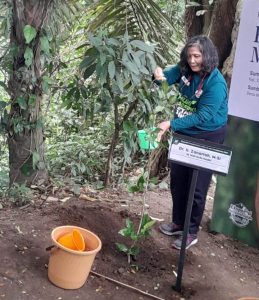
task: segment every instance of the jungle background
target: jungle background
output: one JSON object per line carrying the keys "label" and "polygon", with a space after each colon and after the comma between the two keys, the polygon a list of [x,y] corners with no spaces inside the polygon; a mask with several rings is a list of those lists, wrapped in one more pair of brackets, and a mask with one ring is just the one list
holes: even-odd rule
{"label": "jungle background", "polygon": [[[140,242],[143,248],[136,263],[127,264],[127,260],[114,245],[122,238],[117,234],[129,216],[136,225],[143,206],[143,193],[148,198],[145,205],[158,222],[164,218],[169,220],[171,205],[168,186],[167,151],[165,146],[151,152],[144,152],[139,149],[137,134],[138,129],[155,127],[158,122],[172,116],[172,107],[174,103],[174,90],[165,85],[158,89],[152,82],[152,72],[157,64],[163,67],[178,62],[180,49],[188,37],[197,34],[206,34],[212,39],[219,51],[220,67],[228,83],[230,82],[242,1],[232,0],[165,1],[161,0],[98,0],[92,1],[44,0],[0,1],[1,24],[0,69],[1,162],[0,167],[0,232],[3,261],[0,272],[0,295],[6,299],[108,299],[120,299],[124,296],[134,299],[144,299],[149,296],[135,294],[130,290],[124,290],[92,275],[83,289],[67,292],[51,286],[46,280],[47,254],[43,248],[51,242],[49,236],[52,228],[67,223],[89,228],[98,234],[103,242],[103,248],[94,269],[107,276],[125,280],[130,284],[166,299],[232,299],[249,294],[258,295],[258,251],[220,235],[214,236],[209,233],[207,223],[210,219],[216,179],[212,183],[201,239],[206,246],[206,251],[200,246],[188,253],[184,288],[181,294],[174,292],[171,287],[177,262],[177,253],[171,253],[170,241],[159,235],[155,224],[150,237]],[[248,126],[244,129],[252,139],[256,139],[256,129]],[[239,121],[234,119],[229,123],[236,129]],[[229,279],[222,281],[222,273]]]}
{"label": "jungle background", "polygon": [[[135,162],[145,159],[145,155],[140,155],[136,137],[137,129],[155,126],[159,121],[172,116],[173,91],[167,87],[158,90],[154,87],[151,79],[152,71],[156,65],[166,66],[177,62],[182,45],[187,37],[196,34],[206,34],[213,40],[219,51],[220,65],[229,82],[236,36],[231,37],[232,31],[236,32],[235,14],[238,1],[211,1],[173,1],[95,1],[91,2],[55,1],[27,1],[23,2],[1,1],[2,26],[1,69],[1,130],[2,134],[1,187],[2,192],[8,187],[28,186],[53,180],[58,184],[72,184],[75,188],[86,183],[100,187],[125,180],[124,172],[133,167]],[[165,165],[160,153],[153,159],[151,177],[157,176],[161,166]]]}

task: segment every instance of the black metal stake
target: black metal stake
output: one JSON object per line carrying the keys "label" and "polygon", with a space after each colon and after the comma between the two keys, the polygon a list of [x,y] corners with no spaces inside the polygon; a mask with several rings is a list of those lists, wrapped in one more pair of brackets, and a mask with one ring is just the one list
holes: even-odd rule
{"label": "black metal stake", "polygon": [[183,233],[182,242],[178,264],[177,274],[176,283],[173,287],[176,291],[180,292],[181,290],[181,286],[182,276],[185,258],[187,235],[188,235],[190,220],[195,190],[197,181],[198,174],[198,170],[197,169],[193,169],[191,183],[189,191],[187,207],[185,217],[184,228]]}

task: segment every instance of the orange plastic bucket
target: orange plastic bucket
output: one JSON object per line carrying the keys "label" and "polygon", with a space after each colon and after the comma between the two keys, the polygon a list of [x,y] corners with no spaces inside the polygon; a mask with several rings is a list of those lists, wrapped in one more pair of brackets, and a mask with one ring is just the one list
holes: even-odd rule
{"label": "orange plastic bucket", "polygon": [[[50,255],[48,269],[48,277],[51,282],[55,285],[62,288],[67,289],[76,289],[82,287],[86,280],[88,276],[90,271],[96,255],[100,250],[102,245],[101,241],[98,236],[90,231],[80,227],[74,226],[60,226],[52,230],[51,237],[55,247],[52,248]],[[77,229],[82,236],[84,240],[86,247],[85,251],[80,251],[71,249],[66,247],[57,241],[62,237],[70,233]]]}

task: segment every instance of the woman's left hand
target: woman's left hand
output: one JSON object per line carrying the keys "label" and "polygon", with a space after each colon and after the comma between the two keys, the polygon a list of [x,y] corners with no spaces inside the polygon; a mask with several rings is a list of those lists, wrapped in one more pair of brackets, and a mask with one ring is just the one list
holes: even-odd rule
{"label": "woman's left hand", "polygon": [[162,137],[166,131],[168,131],[170,128],[170,121],[164,121],[160,123],[157,125],[158,126],[156,127],[161,129],[157,136],[157,141],[160,142]]}

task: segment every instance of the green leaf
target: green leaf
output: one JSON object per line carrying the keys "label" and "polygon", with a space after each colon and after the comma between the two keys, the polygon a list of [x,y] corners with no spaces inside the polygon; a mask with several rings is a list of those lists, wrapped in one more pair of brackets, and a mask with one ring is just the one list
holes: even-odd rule
{"label": "green leaf", "polygon": [[137,75],[139,75],[139,71],[136,65],[130,61],[128,60],[122,60],[123,65],[131,72]]}
{"label": "green leaf", "polygon": [[118,232],[118,233],[123,236],[126,237],[130,237],[131,235],[131,230],[128,228],[124,228],[122,229]]}
{"label": "green leaf", "polygon": [[129,132],[131,132],[132,131],[134,127],[134,123],[132,121],[128,120],[127,120],[123,122],[123,130]]}
{"label": "green leaf", "polygon": [[21,109],[26,110],[27,108],[27,103],[25,99],[21,96],[20,95],[17,99],[17,103],[18,103]]}
{"label": "green leaf", "polygon": [[129,254],[134,256],[138,255],[140,251],[139,247],[135,246],[131,248],[130,249]]}
{"label": "green leaf", "polygon": [[150,75],[150,72],[147,70],[148,69],[143,66],[141,66],[140,69],[141,72],[147,75]]}
{"label": "green leaf", "polygon": [[95,56],[86,56],[83,60],[80,65],[80,69],[83,70],[90,67],[94,62],[95,62],[96,58]]}
{"label": "green leaf", "polygon": [[24,54],[25,63],[28,68],[32,63],[33,57],[33,52],[31,48],[27,47]]}
{"label": "green leaf", "polygon": [[67,69],[68,67],[69,66],[65,63],[61,61],[60,64],[61,67]]}
{"label": "green leaf", "polygon": [[[167,61],[159,52],[155,52],[155,55],[160,59],[162,63],[166,64],[167,62]],[[147,56],[149,56],[149,53],[147,53]]]}
{"label": "green leaf", "polygon": [[103,43],[101,38],[96,36],[94,36],[91,34],[89,34],[89,40],[91,44],[92,45],[96,48],[99,49],[102,44]]}
{"label": "green leaf", "polygon": [[86,69],[84,72],[84,79],[86,79],[90,77],[96,70],[96,65],[95,63],[93,64],[87,68]]}
{"label": "green leaf", "polygon": [[[157,65],[155,60],[152,54],[148,53],[146,54],[148,55],[146,55],[149,61],[150,67],[152,71],[155,70],[155,69]],[[160,57],[162,57],[161,55]]]}
{"label": "green leaf", "polygon": [[133,241],[137,241],[139,237],[135,232],[131,232],[130,237]]}
{"label": "green leaf", "polygon": [[126,43],[129,39],[128,31],[126,30],[124,34],[124,40]]}
{"label": "green leaf", "polygon": [[139,69],[145,67],[141,64],[141,60],[140,60],[138,55],[137,52],[133,52],[132,51],[131,56],[134,62]]}
{"label": "green leaf", "polygon": [[50,47],[49,42],[47,36],[44,36],[40,38],[40,41],[41,49],[44,53],[48,55],[49,53]]}
{"label": "green leaf", "polygon": [[158,183],[158,178],[157,177],[153,177],[151,178],[150,178],[149,182],[155,185]]}
{"label": "green leaf", "polygon": [[[169,85],[168,85],[167,81],[163,81],[161,85],[161,89],[160,89],[162,94],[160,94],[164,96],[161,97],[166,97],[166,94],[169,93],[170,89]],[[164,95],[163,94],[164,92]]]}
{"label": "green leaf", "polygon": [[4,109],[5,107],[9,105],[8,103],[4,101],[0,101],[0,110]]}
{"label": "green leaf", "polygon": [[35,170],[39,161],[40,157],[38,152],[33,152],[32,157],[33,169]]}
{"label": "green leaf", "polygon": [[133,223],[128,217],[126,220],[126,227],[132,229],[133,229]]}
{"label": "green leaf", "polygon": [[80,88],[80,92],[83,98],[87,99],[88,97],[88,91],[86,87],[85,86],[81,86]]}
{"label": "green leaf", "polygon": [[72,167],[71,170],[72,175],[75,177],[77,176],[77,173],[75,167]]}
{"label": "green leaf", "polygon": [[6,84],[2,81],[0,81],[0,86],[2,86],[7,92],[8,90],[8,88]]}
{"label": "green leaf", "polygon": [[34,106],[36,99],[36,95],[30,95],[28,102],[29,107],[30,106]]}
{"label": "green leaf", "polygon": [[42,88],[44,93],[47,94],[49,90],[49,86],[52,82],[51,78],[50,78],[47,76],[43,76],[42,81]]}
{"label": "green leaf", "polygon": [[79,172],[80,170],[82,174],[83,173],[86,171],[86,167],[82,162],[79,166]]}
{"label": "green leaf", "polygon": [[128,187],[128,192],[133,193],[141,191],[140,190],[138,186],[137,185],[133,185]]}
{"label": "green leaf", "polygon": [[108,65],[108,70],[111,81],[114,77],[115,75],[115,66],[114,61],[110,61]]}
{"label": "green leaf", "polygon": [[35,38],[37,33],[35,28],[30,25],[25,25],[23,31],[26,42],[28,44]]}
{"label": "green leaf", "polygon": [[151,220],[151,219],[147,213],[146,212],[143,216],[141,226],[142,229],[143,227],[143,226]]}
{"label": "green leaf", "polygon": [[157,106],[156,106],[154,110],[154,114],[157,114],[159,112],[163,112],[165,108],[164,107],[164,106],[159,105]]}
{"label": "green leaf", "polygon": [[126,253],[127,253],[129,249],[128,250],[127,246],[121,243],[115,243],[119,251]]}
{"label": "green leaf", "polygon": [[101,71],[99,77],[99,78],[101,85],[104,85],[107,81],[107,68],[103,67],[101,67]]}
{"label": "green leaf", "polygon": [[109,38],[107,42],[107,45],[119,46],[120,44],[120,42],[114,38]]}
{"label": "green leaf", "polygon": [[154,49],[154,46],[146,44],[146,43],[140,40],[134,40],[130,42],[130,44],[146,52],[153,53]]}
{"label": "green leaf", "polygon": [[25,163],[25,165],[24,163],[20,169],[21,173],[26,176],[30,176],[32,174],[32,170],[29,165],[30,164]]}
{"label": "green leaf", "polygon": [[157,222],[154,220],[152,220],[150,221],[144,225],[143,229],[145,230],[143,231],[149,231],[147,230],[151,229],[151,227]]}
{"label": "green leaf", "polygon": [[105,53],[101,52],[100,55],[100,62],[102,66],[104,65],[106,61],[106,57]]}
{"label": "green leaf", "polygon": [[123,81],[121,75],[117,72],[116,73],[116,82],[121,92],[125,91],[124,90],[124,88]]}
{"label": "green leaf", "polygon": [[144,186],[145,180],[143,175],[141,175],[138,180],[137,183],[137,184],[140,188],[144,188]]}

